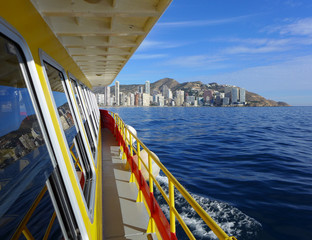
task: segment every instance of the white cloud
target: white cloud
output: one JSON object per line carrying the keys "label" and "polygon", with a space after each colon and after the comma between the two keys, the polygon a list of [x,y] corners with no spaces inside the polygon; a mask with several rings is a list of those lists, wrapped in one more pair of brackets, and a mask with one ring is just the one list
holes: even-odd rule
{"label": "white cloud", "polygon": [[312,37],[312,18],[307,18],[298,20],[297,21],[282,28],[280,31],[281,35],[282,34],[299,35],[310,36]]}
{"label": "white cloud", "polygon": [[287,51],[288,49],[289,48],[274,46],[267,46],[255,47],[237,46],[238,47],[233,47],[225,49],[223,52],[227,54],[252,54],[263,53],[278,52]]}
{"label": "white cloud", "polygon": [[277,32],[281,34],[282,35],[301,36],[312,37],[312,19],[311,17],[310,18],[306,18],[294,20],[285,19],[287,20],[284,20],[290,23],[281,25],[273,26],[269,26],[264,29],[264,31],[269,32],[267,33]]}
{"label": "white cloud", "polygon": [[298,7],[302,5],[302,2],[301,2],[297,0],[288,0],[284,2],[285,4],[286,5],[287,5],[294,8],[294,7]]}
{"label": "white cloud", "polygon": [[160,41],[144,40],[137,51],[144,51],[152,49],[164,49],[175,48],[183,46],[188,44],[189,43],[181,42],[166,42]]}
{"label": "white cloud", "polygon": [[167,56],[167,54],[134,54],[131,59],[135,60],[150,59],[166,58]]}
{"label": "white cloud", "polygon": [[229,42],[239,43],[241,45],[226,48],[221,52],[224,54],[251,54],[279,52],[284,52],[303,46],[312,45],[312,38],[294,38],[272,39],[267,38],[251,39],[238,39],[237,38],[233,39],[223,40]]}
{"label": "white cloud", "polygon": [[[171,59],[165,62],[164,64],[168,65],[172,65],[180,67],[189,68],[201,68],[203,67],[207,69],[209,67],[213,67],[208,65],[221,62],[227,59],[224,58],[219,56],[195,55],[193,56],[184,56]],[[213,66],[219,68],[223,68],[226,66],[220,65],[217,67],[218,66]]]}
{"label": "white cloud", "polygon": [[295,58],[289,61],[272,65],[254,67],[241,70],[230,73],[223,74],[211,76],[207,77],[208,81],[211,82],[227,83],[244,87],[249,90],[258,92],[261,91],[270,91],[277,90],[281,91],[285,90],[304,91],[312,91],[312,78],[311,80],[312,72],[312,55],[307,56]]}
{"label": "white cloud", "polygon": [[206,20],[183,21],[175,22],[163,22],[157,23],[157,26],[170,27],[190,27],[207,26],[211,26],[224,24],[236,22],[250,17],[255,15],[243,15],[245,16],[241,16],[229,18],[220,19]]}

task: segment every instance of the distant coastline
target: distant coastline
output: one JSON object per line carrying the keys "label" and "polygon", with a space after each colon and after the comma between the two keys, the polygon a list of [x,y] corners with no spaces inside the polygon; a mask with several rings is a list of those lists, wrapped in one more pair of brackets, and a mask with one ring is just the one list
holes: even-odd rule
{"label": "distant coastline", "polygon": [[[143,106],[147,107],[152,106],[158,106],[163,107],[167,106],[173,107],[177,106],[180,107],[285,107],[290,105],[286,103],[267,99],[257,94],[236,86],[214,83],[205,84],[199,81],[180,83],[171,78],[164,78],[152,83],[147,82],[144,84],[120,85],[116,81],[116,85],[111,87],[95,87],[93,90],[97,95],[98,104],[101,106],[126,107]],[[115,96],[118,95],[118,100]]]}

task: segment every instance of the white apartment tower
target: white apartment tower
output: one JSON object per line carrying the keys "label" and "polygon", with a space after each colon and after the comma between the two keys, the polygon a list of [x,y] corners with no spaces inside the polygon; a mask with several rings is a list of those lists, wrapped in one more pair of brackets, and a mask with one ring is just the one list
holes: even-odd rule
{"label": "white apartment tower", "polygon": [[176,93],[177,97],[176,95],[176,105],[178,106],[182,106],[184,102],[184,91],[180,90],[179,89]]}
{"label": "white apartment tower", "polygon": [[240,88],[240,96],[239,94],[240,98],[240,102],[239,100],[240,103],[245,103],[246,101],[246,96],[245,98],[246,94],[246,90],[242,88]]}
{"label": "white apartment tower", "polygon": [[150,106],[150,94],[144,93],[142,95],[142,105],[145,106]]}
{"label": "white apartment tower", "polygon": [[119,91],[119,81],[116,81],[115,84],[115,103],[118,107],[120,105],[120,101],[119,94],[120,96]]}
{"label": "white apartment tower", "polygon": [[145,93],[150,94],[150,81],[146,81],[145,84]]}
{"label": "white apartment tower", "polygon": [[104,103],[105,106],[109,106],[111,105],[110,96],[110,86],[106,86],[104,89],[105,98]]}

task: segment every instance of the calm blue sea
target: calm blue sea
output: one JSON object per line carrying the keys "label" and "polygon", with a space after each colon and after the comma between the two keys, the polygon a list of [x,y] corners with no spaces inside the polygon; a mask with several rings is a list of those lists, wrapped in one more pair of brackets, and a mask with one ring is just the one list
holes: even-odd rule
{"label": "calm blue sea", "polygon": [[[126,122],[137,130],[138,136],[152,151],[156,153],[162,162],[221,226],[228,234],[236,236],[239,240],[254,239],[312,239],[312,107],[230,108],[214,108],[154,107],[146,108],[109,108],[119,114]],[[182,212],[182,216],[194,231],[197,239],[214,239],[213,235],[191,209],[181,200],[177,207]],[[157,179],[165,186],[167,181],[166,177],[161,176]]]}

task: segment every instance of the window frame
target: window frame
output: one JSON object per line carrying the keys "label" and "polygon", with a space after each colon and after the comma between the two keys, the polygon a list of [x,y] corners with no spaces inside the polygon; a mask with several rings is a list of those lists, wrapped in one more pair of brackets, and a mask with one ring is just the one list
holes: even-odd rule
{"label": "window frame", "polygon": [[[75,99],[77,116],[79,116],[79,126],[84,134],[84,141],[87,141],[90,153],[91,153],[91,158],[95,165],[96,161],[95,158],[97,150],[96,144],[94,141],[96,140],[91,137],[94,144],[95,150],[93,154],[92,151],[91,147],[86,131],[84,124],[83,120],[82,122],[82,117],[78,108],[79,108],[78,104],[75,97],[76,91],[77,93],[77,97],[81,103],[82,105],[81,111],[84,116],[86,122],[87,121],[86,112],[85,114],[84,108],[81,97],[78,90],[79,89],[75,90],[77,87],[78,89],[78,84],[82,85],[72,74],[68,73],[69,77],[68,82],[68,86],[72,87],[71,88],[71,97]],[[91,131],[90,134],[92,134]],[[93,155],[94,153],[94,157]]]}
{"label": "window frame", "polygon": [[[60,119],[55,101],[48,76],[45,68],[44,63],[46,63],[54,68],[60,72],[63,76],[62,83],[68,102],[70,110],[73,115],[75,114],[71,99],[68,94],[68,90],[66,86],[66,81],[68,81],[68,77],[64,68],[56,61],[41,49],[39,50],[40,61],[46,83],[52,101],[53,107],[57,117],[58,123],[60,127],[63,139],[64,139],[66,149],[66,153],[71,160],[70,163],[74,171],[75,177],[76,182],[79,188],[80,194],[81,194],[85,209],[88,215],[90,222],[92,223],[94,219],[94,215],[95,199],[91,199],[90,206],[87,202],[87,200],[85,197],[82,189],[80,183],[73,161],[66,138]],[[64,184],[68,193],[70,200],[74,197],[71,196],[76,196],[72,189],[72,184],[71,180],[68,175],[66,166],[62,155],[62,157],[56,159],[59,166],[61,175],[63,178]],[[93,164],[91,164],[91,169],[93,176],[93,182],[91,188],[95,195],[96,185],[96,180],[97,178],[95,170],[93,167]],[[73,207],[74,213],[79,212],[80,214],[80,209],[77,202],[77,205]],[[78,220],[78,225],[80,226],[81,222],[84,226],[84,222],[82,217]],[[74,115],[74,123],[77,133],[79,129],[76,122]],[[92,191],[90,198],[93,194]]]}
{"label": "window frame", "polygon": [[97,165],[97,159],[96,154],[98,151],[98,145],[97,147],[98,139],[98,134],[96,131],[94,123],[92,117],[91,113],[84,91],[85,86],[78,82],[75,83],[77,83],[78,91],[82,101],[82,103],[86,117],[87,120],[89,125],[90,130],[93,140],[95,149],[94,156],[95,165]]}

